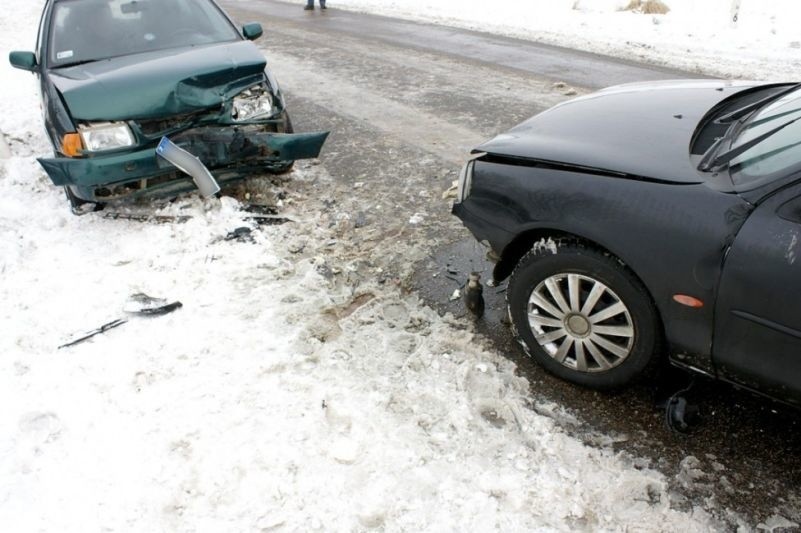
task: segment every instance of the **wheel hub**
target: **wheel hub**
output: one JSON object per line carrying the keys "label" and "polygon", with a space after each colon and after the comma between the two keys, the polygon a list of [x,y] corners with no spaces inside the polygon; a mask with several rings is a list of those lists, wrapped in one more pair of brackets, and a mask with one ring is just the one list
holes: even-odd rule
{"label": "wheel hub", "polygon": [[591,331],[591,325],[588,319],[580,314],[572,314],[567,317],[565,321],[565,325],[568,332],[573,336],[582,338],[588,336]]}
{"label": "wheel hub", "polygon": [[581,372],[605,372],[619,365],[629,357],[634,346],[635,336],[634,324],[628,307],[610,287],[594,277],[571,272],[563,272],[551,275],[538,283],[530,293],[527,308],[528,324],[538,344],[546,354],[567,368]]}

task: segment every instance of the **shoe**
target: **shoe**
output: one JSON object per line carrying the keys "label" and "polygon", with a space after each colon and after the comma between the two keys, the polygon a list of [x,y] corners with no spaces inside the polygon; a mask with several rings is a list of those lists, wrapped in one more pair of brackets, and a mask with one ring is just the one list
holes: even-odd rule
{"label": "shoe", "polygon": [[314,8],[314,6],[306,5],[304,8],[304,10],[313,10]]}
{"label": "shoe", "polygon": [[319,7],[323,10],[327,9],[327,8],[324,4]]}

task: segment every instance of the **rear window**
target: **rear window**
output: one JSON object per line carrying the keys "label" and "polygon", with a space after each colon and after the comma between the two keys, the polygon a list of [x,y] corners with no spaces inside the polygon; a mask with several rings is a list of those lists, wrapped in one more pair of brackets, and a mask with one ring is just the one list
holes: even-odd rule
{"label": "rear window", "polygon": [[168,48],[233,41],[239,38],[237,31],[215,5],[208,0],[64,0],[55,4],[53,12],[50,33],[49,60],[54,67]]}

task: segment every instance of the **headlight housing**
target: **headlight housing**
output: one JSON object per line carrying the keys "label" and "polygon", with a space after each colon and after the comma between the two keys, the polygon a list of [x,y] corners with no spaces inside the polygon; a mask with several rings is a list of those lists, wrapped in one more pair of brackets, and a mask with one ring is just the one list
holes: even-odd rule
{"label": "headlight housing", "polygon": [[258,85],[247,89],[240,93],[233,99],[232,108],[232,117],[234,121],[239,122],[263,118],[269,118],[275,114],[274,107],[274,101],[271,92],[262,85]]}
{"label": "headlight housing", "polygon": [[478,153],[472,155],[470,159],[463,167],[459,176],[457,187],[457,203],[463,202],[470,194],[472,185],[473,172],[473,168],[476,160],[487,154],[485,153]]}
{"label": "headlight housing", "polygon": [[79,126],[79,134],[83,143],[84,150],[90,152],[97,152],[117,149],[132,146],[136,143],[131,131],[127,124],[120,122],[109,122],[105,123],[93,123]]}

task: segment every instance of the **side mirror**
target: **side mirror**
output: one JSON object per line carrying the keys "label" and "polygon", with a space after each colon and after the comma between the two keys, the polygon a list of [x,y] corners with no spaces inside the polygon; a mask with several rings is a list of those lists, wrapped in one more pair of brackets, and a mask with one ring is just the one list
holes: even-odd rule
{"label": "side mirror", "polygon": [[246,23],[242,28],[242,32],[245,38],[252,41],[262,36],[263,32],[261,24],[256,22]]}
{"label": "side mirror", "polygon": [[9,53],[9,62],[13,67],[33,72],[38,71],[38,66],[35,54],[33,52],[21,51],[13,51]]}

